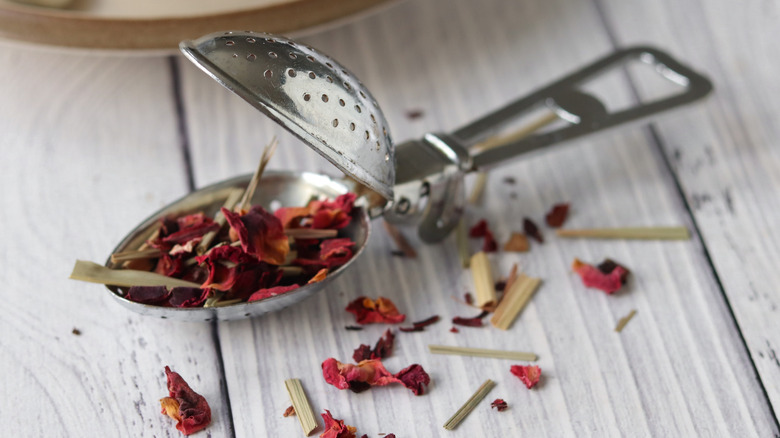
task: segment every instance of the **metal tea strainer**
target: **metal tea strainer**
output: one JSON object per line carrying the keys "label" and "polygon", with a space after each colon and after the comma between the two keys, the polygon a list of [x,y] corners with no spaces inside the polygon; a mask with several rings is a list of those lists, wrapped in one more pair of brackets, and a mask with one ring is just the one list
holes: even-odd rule
{"label": "metal tea strainer", "polygon": [[[279,36],[245,31],[231,31],[211,34],[179,44],[182,52],[202,70],[298,137],[353,179],[337,180],[310,173],[267,172],[252,203],[268,206],[275,200],[286,206],[304,205],[313,196],[334,196],[356,188],[355,180],[380,196],[367,196],[353,223],[341,233],[356,242],[356,258],[368,239],[370,218],[382,214],[390,221],[416,225],[421,238],[429,243],[441,240],[456,226],[463,212],[465,202],[463,180],[466,173],[486,169],[528,152],[647,117],[701,98],[713,90],[710,82],[661,51],[647,47],[635,47],[615,52],[556,82],[483,117],[449,134],[431,133],[420,139],[394,145],[383,113],[370,93],[358,79],[336,61],[313,48]],[[660,75],[682,87],[680,93],[612,112],[597,98],[583,90],[582,86],[609,71],[636,60],[649,65]],[[113,287],[113,295],[125,306],[140,313],[182,320],[228,320],[254,316],[281,308],[306,298],[324,287],[347,267],[347,263],[322,281],[265,300],[214,308],[170,308],[140,304],[127,300]],[[199,210],[214,214],[224,200],[226,190],[247,185],[251,176],[244,176],[210,186],[192,193],[157,212],[128,235],[114,252],[137,248],[158,218],[164,215]],[[561,126],[480,148],[479,143],[513,122],[543,107]]]}

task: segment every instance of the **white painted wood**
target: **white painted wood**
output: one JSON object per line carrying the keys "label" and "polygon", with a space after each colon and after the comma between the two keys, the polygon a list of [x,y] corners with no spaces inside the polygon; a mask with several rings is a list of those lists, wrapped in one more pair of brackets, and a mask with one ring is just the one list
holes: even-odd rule
{"label": "white painted wood", "polygon": [[[216,436],[226,436],[230,420],[220,385],[221,381],[210,324],[181,324],[134,316],[112,301],[104,287],[67,279],[76,258],[104,261],[114,246],[136,224],[164,204],[184,194],[187,189],[180,149],[167,60],[163,58],[103,58],[55,54],[45,50],[0,49],[0,184],[2,191],[0,263],[3,273],[3,315],[0,319],[0,436],[179,436],[170,419],[160,414],[159,398],[167,396],[163,367],[169,365],[210,401],[215,420],[210,431]],[[74,327],[82,333],[78,336],[71,333]]]}
{"label": "white painted wood", "polygon": [[[543,277],[544,283],[511,331],[464,328],[457,334],[449,333],[449,318],[478,313],[453,299],[471,288],[469,274],[461,271],[453,237],[437,246],[424,246],[407,231],[420,252],[417,260],[392,258],[390,240],[378,225],[363,257],[325,293],[292,308],[255,320],[218,325],[237,436],[298,435],[298,422],[280,415],[289,404],[282,380],[300,377],[317,413],[324,409],[358,427],[359,434],[395,433],[399,436],[445,436],[442,425],[487,377],[499,384],[455,432],[460,436],[771,436],[777,426],[725,302],[697,239],[687,242],[608,242],[556,240],[547,229],[548,242],[523,255],[496,255],[495,267],[504,273],[517,261],[532,275]],[[305,40],[343,62],[368,86],[384,109],[395,139],[415,138],[427,131],[449,130],[612,49],[593,3],[533,0],[521,2],[431,0],[405,3],[379,15]],[[468,213],[474,220],[485,216],[502,242],[529,215],[540,223],[547,208],[558,201],[572,202],[571,227],[692,224],[661,157],[640,128],[590,140],[506,166],[492,173],[483,205]],[[193,67],[183,67],[185,98],[196,183],[200,185],[252,170],[267,138],[282,131],[238,98],[230,95]],[[420,362],[435,379],[429,394],[417,398],[401,387],[379,388],[360,394],[338,391],[323,381],[319,364],[331,355],[345,362],[360,343],[373,344],[386,327],[374,325],[356,333],[342,328],[354,321],[343,308],[358,295],[391,297],[413,322],[438,313],[446,320],[421,333],[398,333],[396,353],[384,363],[392,371]],[[526,350],[538,353],[545,380],[531,392],[509,373],[510,361],[428,355],[426,346],[432,343]],[[594,263],[611,256],[635,271],[627,292],[612,296],[583,288],[568,267],[575,256]],[[279,153],[270,166],[336,172],[313,152],[283,134]],[[631,99],[627,83],[619,82],[605,91],[619,102]],[[620,335],[612,332],[618,319],[634,308],[639,312]],[[500,396],[512,406],[506,413],[491,411],[488,402]],[[424,117],[411,121],[405,114],[408,109],[423,109]],[[697,133],[701,139],[715,135],[710,127]],[[508,175],[516,179],[514,186],[502,182]]]}
{"label": "white painted wood", "polygon": [[[601,1],[602,7],[619,43],[624,44],[649,40],[673,47],[675,53],[707,71],[716,86],[715,93],[706,103],[695,110],[655,125],[664,151],[672,165],[692,210],[729,302],[775,411],[780,407],[780,309],[780,296],[777,291],[780,274],[775,267],[779,263],[780,193],[780,129],[776,121],[780,106],[775,98],[780,91],[777,75],[780,50],[773,42],[780,38],[780,29],[777,25],[780,7],[773,2],[751,2],[737,7],[726,1],[690,2],[661,1],[644,3],[630,7],[621,1]],[[638,82],[642,96],[651,96],[658,92],[658,86],[640,78]]]}

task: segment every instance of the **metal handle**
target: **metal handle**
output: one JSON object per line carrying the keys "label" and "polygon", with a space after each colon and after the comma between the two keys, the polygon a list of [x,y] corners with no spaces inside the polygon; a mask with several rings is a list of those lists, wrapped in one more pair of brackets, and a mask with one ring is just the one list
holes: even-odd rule
{"label": "metal handle", "polygon": [[[552,84],[512,103],[455,131],[452,135],[465,147],[473,145],[481,139],[494,133],[508,123],[542,105],[546,106],[560,118],[571,123],[568,126],[542,134],[534,135],[477,153],[472,158],[473,170],[486,168],[527,152],[620,125],[640,120],[670,109],[693,102],[707,95],[714,88],[709,80],[678,62],[665,52],[649,47],[634,47],[615,52]],[[651,65],[658,74],[685,88],[681,93],[646,103],[640,103],[623,110],[610,113],[602,102],[595,97],[582,91],[579,87],[632,60],[636,60]]]}

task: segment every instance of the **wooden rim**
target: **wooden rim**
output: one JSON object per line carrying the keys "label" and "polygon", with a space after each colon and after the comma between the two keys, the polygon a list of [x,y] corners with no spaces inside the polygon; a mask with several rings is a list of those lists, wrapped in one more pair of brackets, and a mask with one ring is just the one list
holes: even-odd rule
{"label": "wooden rim", "polygon": [[274,33],[286,33],[326,24],[389,3],[394,0],[297,0],[270,6],[221,13],[181,17],[169,17],[149,19],[129,19],[89,16],[82,13],[11,5],[0,5],[0,38],[52,46],[97,49],[131,50],[146,49],[176,49],[180,41],[195,38],[208,33],[223,30],[250,30]]}

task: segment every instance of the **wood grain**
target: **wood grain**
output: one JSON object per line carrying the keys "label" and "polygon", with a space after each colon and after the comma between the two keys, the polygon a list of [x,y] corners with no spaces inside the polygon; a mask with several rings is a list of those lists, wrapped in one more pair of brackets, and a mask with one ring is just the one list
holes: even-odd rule
{"label": "wood grain", "polygon": [[[622,1],[599,1],[617,43],[621,45],[651,39],[659,44],[673,46],[675,52],[706,71],[716,85],[716,92],[704,105],[652,126],[648,141],[662,149],[673,171],[706,245],[707,255],[718,275],[719,287],[726,296],[773,407],[776,420],[780,402],[780,297],[777,291],[780,274],[774,267],[780,262],[780,199],[777,195],[780,191],[780,150],[777,146],[780,132],[776,117],[780,112],[780,103],[774,98],[780,91],[776,75],[780,49],[769,41],[780,39],[780,29],[777,25],[780,9],[776,3],[752,3],[737,7],[726,1],[690,2],[659,1],[628,9]],[[647,98],[658,94],[663,89],[645,76],[632,72],[640,96]]]}
{"label": "wood grain", "polygon": [[[547,231],[548,243],[533,246],[528,254],[497,254],[492,261],[497,272],[507,273],[515,261],[527,272],[544,280],[543,291],[536,295],[512,328],[505,333],[489,328],[462,328],[458,334],[449,333],[450,324],[442,321],[420,333],[398,333],[396,353],[384,362],[392,373],[412,363],[421,363],[434,379],[428,395],[415,397],[401,387],[379,388],[359,394],[339,391],[323,382],[319,363],[331,356],[346,362],[359,344],[375,342],[386,327],[372,326],[357,332],[342,329],[355,322],[343,307],[358,295],[390,297],[414,321],[439,313],[446,321],[455,316],[472,316],[478,312],[456,301],[470,286],[470,274],[461,270],[453,235],[440,245],[424,246],[414,237],[418,259],[391,258],[392,242],[382,233],[375,233],[360,260],[327,291],[299,305],[255,320],[218,325],[237,436],[297,433],[298,424],[281,416],[287,403],[282,381],[295,375],[304,382],[316,413],[326,409],[370,436],[382,432],[408,436],[445,436],[441,425],[486,377],[499,383],[492,395],[506,399],[511,410],[500,415],[481,404],[457,430],[464,436],[764,436],[778,432],[756,376],[750,373],[750,360],[699,242],[611,242],[563,241]],[[415,138],[428,131],[448,131],[612,49],[598,9],[591,3],[558,1],[433,1],[405,3],[380,15],[305,40],[344,63],[367,85],[384,109],[395,139]],[[501,241],[520,228],[523,215],[540,220],[551,204],[571,201],[570,227],[691,224],[691,219],[660,154],[640,129],[631,129],[509,164],[491,173],[483,205],[468,212],[472,222],[485,216]],[[182,68],[195,180],[199,186],[252,169],[263,143],[282,130],[193,68]],[[425,349],[434,343],[536,352],[544,375],[540,386],[529,392],[509,371],[510,361],[430,356]],[[593,263],[610,256],[633,269],[634,277],[625,292],[610,296],[584,288],[568,268],[574,256]],[[333,167],[289,136],[280,135],[280,150],[270,166],[335,173]],[[619,74],[605,90],[611,100],[624,104],[632,99],[630,86]],[[615,322],[633,308],[639,316],[620,334],[614,333]],[[423,117],[407,118],[408,110],[422,111]]]}
{"label": "wood grain", "polygon": [[172,421],[161,414],[158,399],[167,395],[163,366],[169,365],[210,401],[214,416],[213,435],[227,435],[231,422],[220,385],[221,377],[210,325],[185,325],[135,316],[116,304],[104,287],[66,279],[77,257],[103,262],[126,232],[162,205],[184,194],[187,189],[178,142],[167,60],[156,58],[127,59],[69,56],[7,48],[0,51],[0,133],[0,184],[3,188],[0,224],[3,234],[0,256],[3,272],[0,354],[0,422],[4,436],[179,436]]}

